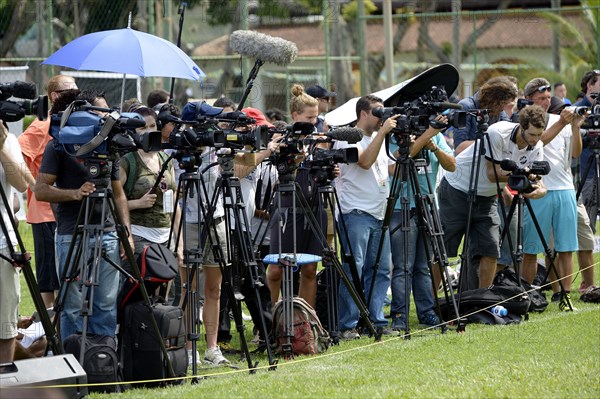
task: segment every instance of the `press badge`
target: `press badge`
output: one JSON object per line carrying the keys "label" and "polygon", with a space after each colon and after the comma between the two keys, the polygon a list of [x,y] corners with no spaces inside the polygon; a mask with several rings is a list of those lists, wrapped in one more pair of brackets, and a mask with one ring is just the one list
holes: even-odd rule
{"label": "press badge", "polygon": [[172,189],[169,189],[163,193],[163,212],[166,213],[173,213],[174,211],[174,193]]}
{"label": "press badge", "polygon": [[384,179],[378,179],[379,192],[382,193],[387,193],[387,185],[386,187],[387,181]]}

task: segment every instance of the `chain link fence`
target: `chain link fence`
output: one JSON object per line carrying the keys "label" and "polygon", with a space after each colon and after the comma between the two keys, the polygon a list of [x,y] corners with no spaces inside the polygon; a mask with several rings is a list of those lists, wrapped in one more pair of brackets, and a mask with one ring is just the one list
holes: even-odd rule
{"label": "chain link fence", "polygon": [[[266,64],[262,67],[246,104],[266,110],[272,107],[287,111],[289,87],[296,82],[306,85],[318,83],[332,90],[344,88],[336,106],[361,92],[361,79],[371,92],[393,85],[437,64],[445,62],[454,64],[460,72],[461,82],[455,94],[460,97],[472,94],[489,77],[507,73],[518,78],[520,88],[532,77],[543,76],[553,82],[564,81],[572,101],[580,90],[578,81],[586,70],[598,68],[600,41],[600,7],[574,7],[557,9],[470,11],[459,13],[412,13],[406,10],[395,10],[390,35],[394,50],[392,83],[385,76],[384,44],[386,35],[382,16],[368,16],[350,21],[343,27],[352,47],[345,54],[335,55],[336,40],[331,32],[339,29],[340,15],[329,14],[319,17],[282,21],[270,17],[268,26],[249,27],[298,43],[299,56],[294,63],[285,67]],[[69,70],[65,68],[41,65],[44,59],[65,44],[82,35],[93,32],[127,27],[130,12],[133,28],[177,42],[178,24],[177,1],[117,0],[106,1],[88,0],[6,0],[0,3],[0,83],[13,79],[7,68],[19,67],[25,79],[36,83],[39,94],[43,94],[48,78],[57,73],[72,74],[77,77],[80,88],[99,88],[106,92],[111,105],[118,105],[122,75]],[[207,76],[202,82],[177,80],[174,91],[177,104],[182,105],[189,99],[212,99],[224,95],[239,101],[254,60],[243,60],[238,56],[227,54],[229,26],[209,27],[206,7],[201,4],[186,11],[181,48],[190,55]],[[171,89],[171,80],[167,78],[139,78],[131,75],[128,80],[125,98],[138,97],[144,101],[149,91],[158,88]],[[342,78],[345,74],[351,75],[350,86]],[[360,25],[364,21],[364,35],[358,36]]]}

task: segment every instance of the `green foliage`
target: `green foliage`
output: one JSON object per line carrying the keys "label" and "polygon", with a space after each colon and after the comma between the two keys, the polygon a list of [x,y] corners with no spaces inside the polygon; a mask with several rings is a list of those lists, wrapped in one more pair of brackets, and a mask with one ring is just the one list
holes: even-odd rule
{"label": "green foliage", "polygon": [[[346,4],[342,8],[342,14],[343,18],[347,21],[355,21],[358,17],[358,5],[356,0],[353,0]],[[370,0],[365,0],[364,3],[365,15],[369,15],[377,10],[377,6]]]}

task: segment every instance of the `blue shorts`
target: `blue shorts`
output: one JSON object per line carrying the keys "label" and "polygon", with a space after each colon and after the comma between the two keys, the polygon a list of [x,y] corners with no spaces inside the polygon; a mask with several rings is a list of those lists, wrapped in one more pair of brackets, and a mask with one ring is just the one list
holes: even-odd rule
{"label": "blue shorts", "polygon": [[[551,230],[554,238],[555,251],[559,252],[573,252],[578,250],[577,229],[577,207],[574,190],[555,190],[548,192],[543,198],[530,201],[534,213],[544,237],[545,241],[549,243]],[[537,254],[545,252],[543,246],[532,220],[527,207],[524,216],[524,244],[523,251],[527,254]]]}

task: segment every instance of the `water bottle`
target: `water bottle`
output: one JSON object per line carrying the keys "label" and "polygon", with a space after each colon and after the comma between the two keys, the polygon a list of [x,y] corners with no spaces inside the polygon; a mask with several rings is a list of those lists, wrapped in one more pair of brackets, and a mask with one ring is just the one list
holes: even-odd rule
{"label": "water bottle", "polygon": [[508,313],[507,309],[502,306],[498,305],[494,307],[491,310],[492,313],[497,315],[500,316],[506,316]]}

